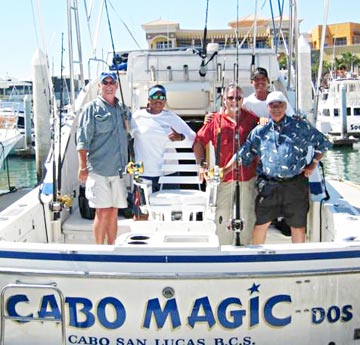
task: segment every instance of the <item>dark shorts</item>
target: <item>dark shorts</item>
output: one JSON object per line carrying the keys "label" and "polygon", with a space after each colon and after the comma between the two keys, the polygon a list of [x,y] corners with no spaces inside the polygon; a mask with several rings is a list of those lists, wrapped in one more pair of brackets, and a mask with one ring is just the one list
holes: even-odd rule
{"label": "dark shorts", "polygon": [[278,182],[270,181],[271,185],[269,189],[268,195],[264,196],[258,195],[255,202],[256,225],[261,225],[269,222],[279,217],[284,217],[288,226],[299,228],[306,227],[307,221],[307,215],[309,208],[309,189],[308,180],[305,176],[301,174],[288,181]]}

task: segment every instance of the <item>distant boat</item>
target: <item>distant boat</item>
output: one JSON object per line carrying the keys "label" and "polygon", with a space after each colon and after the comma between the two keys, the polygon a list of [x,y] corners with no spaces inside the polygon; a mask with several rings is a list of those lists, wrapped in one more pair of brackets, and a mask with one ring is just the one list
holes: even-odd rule
{"label": "distant boat", "polygon": [[19,80],[9,76],[4,77],[6,78],[0,78],[0,100],[2,100],[22,102],[26,94],[27,95],[32,95],[32,83],[28,81]]}
{"label": "distant boat", "polygon": [[2,167],[4,162],[8,155],[20,141],[20,140],[24,138],[24,133],[21,133],[18,127],[18,123],[21,104],[20,102],[7,102],[1,101],[0,104],[0,167]]}
{"label": "distant boat", "polygon": [[334,143],[350,143],[359,139],[360,137],[360,78],[347,78],[331,79],[328,83],[328,87],[323,89],[320,93],[316,125],[319,130],[330,136]]}

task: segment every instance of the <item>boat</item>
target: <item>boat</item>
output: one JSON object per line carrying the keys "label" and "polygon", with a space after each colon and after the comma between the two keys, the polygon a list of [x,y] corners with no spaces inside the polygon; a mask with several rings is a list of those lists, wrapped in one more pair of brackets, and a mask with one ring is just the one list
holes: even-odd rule
{"label": "boat", "polygon": [[[78,201],[77,158],[75,138],[77,117],[86,103],[95,97],[98,79],[93,78],[72,101],[66,121],[51,150],[46,161],[47,174],[40,185],[0,213],[0,344],[21,344],[26,339],[38,344],[205,345],[305,343],[328,344],[358,344],[360,340],[360,296],[356,288],[360,283],[360,211],[341,193],[343,182],[320,181],[324,193],[312,195],[307,228],[306,243],[292,244],[289,237],[274,228],[269,230],[266,243],[262,245],[221,245],[215,233],[214,216],[214,195],[219,176],[215,168],[212,181],[204,192],[201,188],[161,191],[154,195],[140,178],[141,164],[133,161],[128,167],[126,179],[143,187],[145,198],[143,209],[149,213],[149,221],[138,221],[118,215],[118,237],[113,245],[93,245],[92,220],[81,218]],[[127,55],[127,69],[119,72],[126,102],[133,109],[147,105],[146,90],[153,84],[160,83],[166,86],[169,108],[187,119],[201,119],[210,110],[219,106],[222,87],[239,72],[239,83],[250,93],[250,67],[234,70],[234,66],[251,66],[252,61],[267,69],[274,86],[282,84],[276,54],[272,49],[225,49],[211,44],[207,53],[215,55],[199,73],[202,59],[193,49],[164,51],[133,51]],[[178,151],[164,157],[164,166],[168,168],[167,159],[185,159],[187,163],[177,167],[192,176],[178,176],[181,184],[198,185],[201,181],[188,142],[183,141]],[[360,189],[354,187],[350,194],[358,201]],[[78,9],[69,7],[71,19]]]}
{"label": "boat", "polygon": [[331,137],[334,143],[340,145],[351,144],[359,140],[360,136],[360,101],[359,97],[360,87],[360,78],[356,76],[345,77],[341,78],[333,78],[329,80],[326,87],[322,88],[319,99],[316,125],[319,130]]}
{"label": "boat", "polygon": [[21,103],[17,102],[12,102],[0,101],[0,167],[2,167],[5,161],[9,154],[21,141],[21,139],[24,139],[24,135],[18,127],[18,123],[20,115],[21,110],[20,109]]}
{"label": "boat", "polygon": [[[9,141],[15,145],[9,145],[8,153],[13,154],[20,153],[31,153],[34,140],[31,106],[32,96],[32,83],[27,81],[19,80],[9,76],[4,77],[6,78],[0,78],[0,103],[1,129],[2,137],[9,137],[10,135],[14,136],[19,133],[23,136],[17,140]],[[28,136],[27,140],[26,127],[30,127]],[[11,127],[11,131],[7,130]],[[27,120],[30,123],[26,124]],[[28,115],[29,120],[26,119]]]}

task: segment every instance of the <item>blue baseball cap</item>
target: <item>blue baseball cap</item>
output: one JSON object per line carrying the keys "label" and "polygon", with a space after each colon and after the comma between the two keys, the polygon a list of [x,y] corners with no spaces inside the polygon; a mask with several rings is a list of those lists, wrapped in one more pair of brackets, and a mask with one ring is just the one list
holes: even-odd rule
{"label": "blue baseball cap", "polygon": [[100,82],[101,82],[105,79],[109,77],[110,78],[111,78],[115,81],[119,80],[118,79],[117,75],[116,73],[106,72],[102,72],[100,76]]}
{"label": "blue baseball cap", "polygon": [[161,85],[155,85],[151,87],[148,92],[148,96],[150,97],[156,94],[156,93],[160,93],[164,96],[166,97],[166,92],[165,88]]}

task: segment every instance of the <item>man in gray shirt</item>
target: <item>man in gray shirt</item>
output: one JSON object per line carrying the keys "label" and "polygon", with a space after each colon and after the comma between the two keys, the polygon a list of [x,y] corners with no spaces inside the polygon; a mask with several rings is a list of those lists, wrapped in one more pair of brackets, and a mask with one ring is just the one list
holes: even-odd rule
{"label": "man in gray shirt", "polygon": [[106,239],[108,244],[113,244],[116,238],[118,208],[127,208],[127,192],[124,179],[119,176],[119,171],[124,171],[128,158],[128,148],[126,124],[128,114],[124,114],[123,108],[115,96],[118,86],[118,79],[116,74],[103,72],[100,77],[99,89],[101,94],[86,106],[79,118],[77,137],[77,146],[79,162],[78,178],[81,183],[86,183],[86,196],[89,201],[89,206],[96,209],[93,228],[96,244],[104,244]]}

